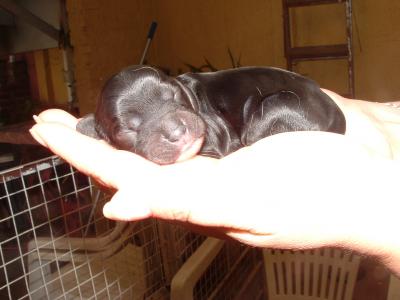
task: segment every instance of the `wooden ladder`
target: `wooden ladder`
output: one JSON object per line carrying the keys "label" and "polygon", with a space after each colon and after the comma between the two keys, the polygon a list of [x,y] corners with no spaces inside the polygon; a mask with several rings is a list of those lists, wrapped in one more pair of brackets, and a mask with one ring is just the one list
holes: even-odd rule
{"label": "wooden ladder", "polygon": [[[298,62],[303,61],[341,59],[347,59],[348,65],[348,95],[346,96],[354,97],[354,68],[352,48],[352,0],[282,0],[283,6],[284,34],[284,44],[285,56],[287,60],[287,70],[293,70],[293,66]],[[309,46],[299,47],[293,47],[292,42],[290,18],[290,9],[294,9],[297,7],[301,7],[328,4],[333,4],[335,3],[345,5],[346,11],[346,42],[342,44],[332,45]]]}

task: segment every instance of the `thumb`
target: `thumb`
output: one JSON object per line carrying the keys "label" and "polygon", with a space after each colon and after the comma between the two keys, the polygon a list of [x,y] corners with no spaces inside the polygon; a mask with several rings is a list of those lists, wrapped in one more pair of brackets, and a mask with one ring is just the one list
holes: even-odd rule
{"label": "thumb", "polygon": [[145,201],[138,200],[133,198],[131,192],[126,192],[123,190],[118,190],[114,195],[109,202],[106,203],[103,208],[103,213],[105,217],[110,219],[122,221],[133,221],[147,218],[152,215],[151,210]]}

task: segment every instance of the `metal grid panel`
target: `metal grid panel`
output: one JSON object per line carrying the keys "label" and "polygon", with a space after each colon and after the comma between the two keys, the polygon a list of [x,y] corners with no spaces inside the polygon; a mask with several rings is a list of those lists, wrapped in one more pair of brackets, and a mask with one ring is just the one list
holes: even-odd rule
{"label": "metal grid panel", "polygon": [[197,300],[208,299],[216,299],[220,300],[235,299],[265,299],[265,284],[261,250],[245,246],[236,242],[226,242],[221,250],[196,284],[193,291],[193,299]]}
{"label": "metal grid panel", "polygon": [[200,235],[193,232],[179,225],[173,224],[163,221],[159,221],[158,224],[162,255],[163,257],[165,278],[168,285],[171,283],[173,277],[180,268],[192,254],[193,254],[206,238],[206,236]]}
{"label": "metal grid panel", "polygon": [[164,298],[162,291],[165,285],[156,222],[151,220],[132,223],[117,223],[104,218],[101,210],[108,197],[94,186],[88,178],[57,158],[53,157],[22,166],[0,173],[0,299],[125,299]]}
{"label": "metal grid panel", "polygon": [[[52,157],[43,160],[0,172],[0,299],[168,299],[167,287],[174,275],[206,238],[194,233],[178,225],[154,220],[126,223],[107,220],[102,216],[102,207],[110,197],[97,189],[90,179],[56,157]],[[221,252],[196,286],[196,299],[233,299],[239,295],[248,295],[249,290],[259,292],[259,286],[253,287],[256,280],[252,280],[253,288],[249,289],[247,284],[241,284],[255,272],[258,260],[255,250],[244,247],[236,243],[228,243]]]}

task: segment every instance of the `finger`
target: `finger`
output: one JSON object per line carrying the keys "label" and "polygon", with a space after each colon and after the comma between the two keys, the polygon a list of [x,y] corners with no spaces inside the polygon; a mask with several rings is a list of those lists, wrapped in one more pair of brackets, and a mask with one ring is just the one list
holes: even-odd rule
{"label": "finger", "polygon": [[[242,149],[221,160],[195,158],[185,162],[168,166],[160,167],[153,176],[143,175],[132,180],[129,186],[125,186],[130,193],[121,194],[105,207],[104,214],[110,218],[126,220],[133,220],[151,216],[170,220],[187,221],[200,225],[213,226],[229,226],[238,229],[248,229],[255,222],[252,216],[246,214],[247,205],[252,206],[250,210],[253,214],[260,211],[277,212],[272,215],[279,216],[282,203],[290,203],[290,199],[295,199],[298,192],[302,192],[309,195],[308,186],[299,184],[297,178],[306,177],[307,172],[315,172],[323,174],[323,166],[334,162],[326,162],[328,153],[344,157],[351,155],[349,147],[334,149],[335,145],[345,143],[343,136],[315,132],[315,133],[301,133],[281,135],[261,141],[251,147]],[[291,170],[291,177],[296,178],[296,188],[290,189],[285,188],[285,181],[281,179],[288,177],[287,170]],[[268,166],[268,172],[260,176],[250,175],[260,168],[260,165]],[[311,160],[317,160],[318,170],[311,170],[306,162]],[[320,186],[325,186],[328,180],[318,177],[321,181]],[[279,199],[285,201],[264,201],[266,196],[270,199]],[[250,176],[238,176],[239,171]],[[136,165],[132,170],[141,173]],[[317,190],[314,196],[319,199],[319,194]],[[269,190],[264,190],[267,181]],[[275,218],[269,217],[271,224]],[[293,153],[293,145],[297,146]],[[333,165],[342,165],[337,162]]]}
{"label": "finger", "polygon": [[57,109],[49,109],[42,112],[37,116],[34,116],[36,123],[41,123],[45,122],[52,123],[59,123],[71,128],[75,128],[78,120],[75,117],[63,110]]}
{"label": "finger", "polygon": [[34,137],[45,146],[84,173],[95,178],[104,184],[111,187],[116,188],[126,180],[123,176],[125,169],[133,168],[129,166],[131,160],[134,164],[139,159],[133,154],[117,150],[105,143],[86,136],[79,133],[65,125],[54,123],[41,123],[32,127],[31,132]]}
{"label": "finger", "polygon": [[131,221],[140,220],[151,216],[151,211],[148,205],[144,202],[139,199],[135,199],[131,191],[123,190],[119,190],[112,198],[112,200],[105,204],[103,208],[103,212],[104,216],[110,219],[124,221]]}
{"label": "finger", "polygon": [[333,99],[347,99],[334,92],[323,88],[321,88],[322,91]]}
{"label": "finger", "polygon": [[218,205],[225,210],[226,206],[221,201],[217,204],[213,196],[205,197],[204,194],[209,194],[205,190],[204,186],[212,190],[211,183],[217,181],[210,178],[209,171],[211,167],[215,172],[216,160],[212,159],[193,159],[178,164],[163,166],[156,166],[153,173],[150,171],[154,170],[147,165],[135,163],[131,170],[131,174],[127,174],[129,180],[113,198],[104,207],[103,212],[106,217],[118,220],[137,220],[149,217],[154,217],[177,221],[195,223],[201,225],[221,225],[221,218]]}
{"label": "finger", "polygon": [[384,105],[395,108],[400,108],[400,101],[394,101],[392,102],[387,102],[383,103]]}
{"label": "finger", "polygon": [[43,123],[43,122],[37,115],[33,115],[33,120],[34,118],[35,123],[40,124],[38,123]]}

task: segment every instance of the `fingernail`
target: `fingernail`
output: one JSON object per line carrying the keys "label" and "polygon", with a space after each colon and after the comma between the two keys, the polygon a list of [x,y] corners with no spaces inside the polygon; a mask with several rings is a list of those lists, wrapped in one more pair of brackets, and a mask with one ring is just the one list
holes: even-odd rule
{"label": "fingernail", "polygon": [[46,144],[40,135],[33,127],[29,130],[30,133],[37,142],[43,146],[46,147],[48,146]]}
{"label": "fingernail", "polygon": [[33,115],[33,118],[34,120],[37,124],[42,123],[42,120],[40,119],[41,118],[36,115]]}

